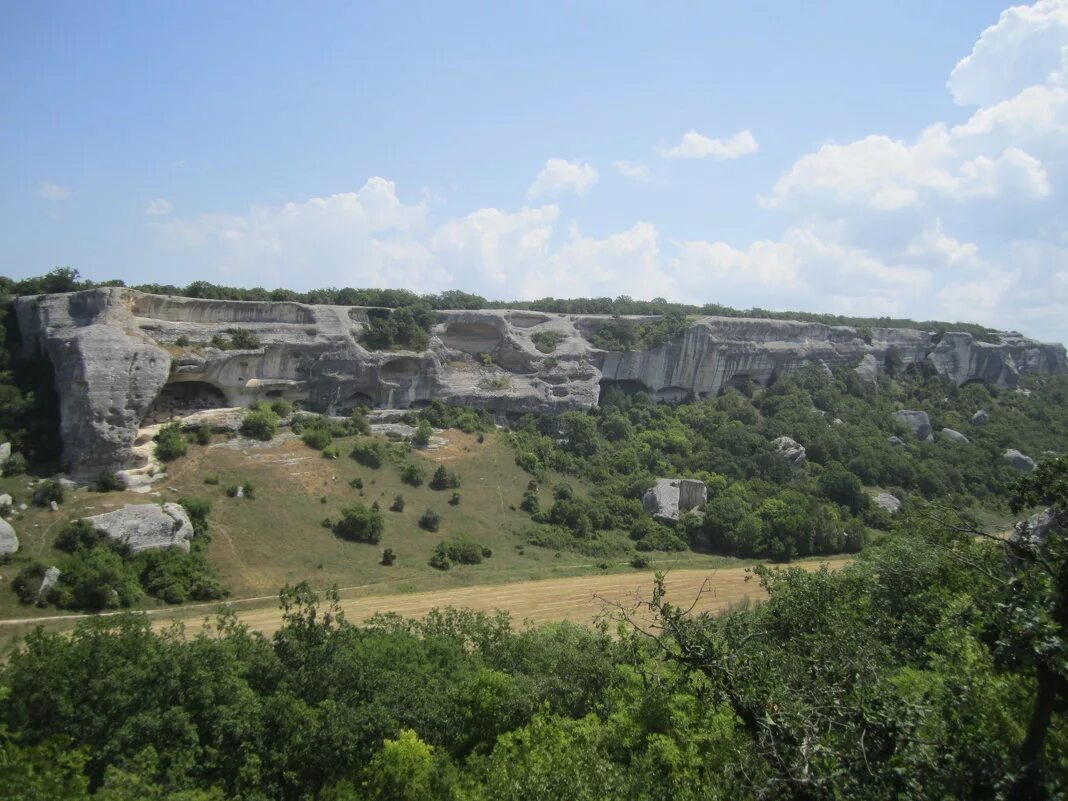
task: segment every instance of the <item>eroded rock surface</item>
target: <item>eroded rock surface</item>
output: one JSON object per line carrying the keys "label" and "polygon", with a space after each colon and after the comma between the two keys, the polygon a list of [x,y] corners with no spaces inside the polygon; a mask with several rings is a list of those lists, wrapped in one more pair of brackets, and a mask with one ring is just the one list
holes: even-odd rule
{"label": "eroded rock surface", "polygon": [[980,426],[986,425],[989,419],[989,415],[987,411],[983,410],[979,410],[971,417],[971,425]]}
{"label": "eroded rock surface", "polygon": [[943,428],[940,433],[941,433],[943,437],[952,442],[962,444],[967,444],[971,441],[965,435],[955,430],[947,428]]}
{"label": "eroded rock surface", "polygon": [[1015,449],[1007,449],[1003,454],[1003,459],[1011,465],[1015,469],[1021,472],[1032,472],[1036,467],[1036,463],[1032,458]]}
{"label": "eroded rock surface", "polygon": [[882,492],[874,496],[872,500],[875,505],[885,510],[891,514],[895,514],[900,510],[902,503],[896,496],[886,492]]}
{"label": "eroded rock surface", "polygon": [[786,436],[781,436],[773,441],[773,445],[778,453],[786,459],[792,466],[799,467],[804,464],[807,458],[806,448],[791,438]]}
{"label": "eroded rock surface", "polygon": [[703,481],[692,479],[680,479],[660,478],[643,496],[643,506],[655,518],[664,522],[678,522],[681,513],[703,506],[707,501],[707,488]]}
{"label": "eroded rock surface", "polygon": [[[60,399],[64,455],[77,479],[93,479],[102,471],[144,466],[144,457],[133,449],[138,427],[200,412],[246,406],[256,400],[283,397],[313,412],[345,415],[360,403],[372,408],[413,408],[436,400],[504,413],[554,412],[595,407],[604,388],[647,392],[658,401],[675,402],[715,395],[729,387],[766,386],[776,377],[812,363],[822,371],[859,365],[862,377],[872,381],[886,365],[905,367],[925,361],[958,384],[976,379],[1013,387],[1020,374],[1068,372],[1064,347],[1034,342],[1012,332],[1000,336],[1000,343],[980,343],[969,334],[946,333],[939,340],[934,333],[912,329],[874,328],[862,338],[853,327],[750,318],[699,317],[674,341],[646,351],[612,352],[594,348],[590,338],[609,317],[510,310],[439,311],[427,351],[370,351],[361,344],[368,308],[293,303],[209,300],[153,295],[119,287],[19,298],[15,304],[25,350],[47,356],[53,365]],[[253,332],[261,344],[252,350],[220,350],[209,345],[213,337],[238,327]],[[535,348],[533,336],[554,334],[557,344],[548,355]]]}
{"label": "eroded rock surface", "polygon": [[132,552],[175,547],[188,552],[194,532],[192,525],[184,508],[177,503],[166,503],[162,505],[146,504],[129,505],[115,511],[86,518],[94,527],[103,531],[112,539],[128,546]]}
{"label": "eroded rock surface", "polygon": [[900,410],[895,413],[895,418],[910,429],[914,437],[922,441],[929,441],[933,440],[932,426],[928,415],[926,412],[914,410]]}
{"label": "eroded rock surface", "polygon": [[0,517],[0,556],[12,554],[18,551],[19,547],[19,540],[13,527],[4,519]]}

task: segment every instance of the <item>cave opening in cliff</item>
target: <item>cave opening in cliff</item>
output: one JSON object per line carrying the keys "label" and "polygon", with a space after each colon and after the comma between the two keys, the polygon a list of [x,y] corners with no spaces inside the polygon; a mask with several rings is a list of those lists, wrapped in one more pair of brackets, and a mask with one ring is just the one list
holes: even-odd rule
{"label": "cave opening in cliff", "polygon": [[652,395],[652,390],[641,381],[629,379],[614,380],[610,379],[601,379],[600,384],[599,405],[612,405],[613,399],[623,396],[634,396],[639,394]]}
{"label": "cave opening in cliff", "polygon": [[337,404],[334,409],[334,414],[342,416],[348,416],[357,408],[362,406],[368,409],[376,408],[377,404],[370,394],[362,391],[356,391],[351,394],[343,401]]}
{"label": "cave opening in cliff", "polygon": [[194,381],[173,381],[164,386],[144,418],[143,424],[152,424],[166,422],[175,417],[185,416],[208,409],[224,408],[230,405],[221,389],[210,382],[198,380]]}

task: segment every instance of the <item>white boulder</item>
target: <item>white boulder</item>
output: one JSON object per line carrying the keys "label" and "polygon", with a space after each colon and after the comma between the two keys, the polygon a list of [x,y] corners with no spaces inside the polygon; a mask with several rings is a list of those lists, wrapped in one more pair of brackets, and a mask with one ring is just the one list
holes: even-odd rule
{"label": "white boulder", "polygon": [[109,538],[127,545],[132,552],[175,547],[188,552],[193,535],[193,527],[183,507],[175,503],[165,503],[161,505],[153,504],[128,505],[116,511],[88,517],[88,521],[96,528],[106,533]]}

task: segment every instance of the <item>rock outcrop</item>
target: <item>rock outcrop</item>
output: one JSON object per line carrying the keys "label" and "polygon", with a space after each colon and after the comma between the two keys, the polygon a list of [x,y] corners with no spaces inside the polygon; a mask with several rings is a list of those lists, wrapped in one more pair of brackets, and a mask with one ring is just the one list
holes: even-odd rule
{"label": "rock outcrop", "polygon": [[891,514],[895,514],[900,510],[902,503],[896,496],[886,492],[882,492],[873,497],[872,502],[877,506],[885,510]]}
{"label": "rock outcrop", "polygon": [[[857,365],[868,381],[887,365],[903,368],[924,362],[958,383],[981,380],[1013,387],[1019,374],[1068,372],[1064,348],[1004,333],[999,344],[979,342],[969,334],[936,334],[914,329],[875,328],[863,337],[854,328],[795,321],[707,316],[694,318],[691,326],[672,341],[646,351],[612,352],[593,347],[592,338],[609,317],[512,310],[439,311],[425,352],[368,350],[360,340],[373,309],[280,302],[227,301],[169,297],[114,286],[65,294],[21,297],[15,303],[25,351],[46,356],[54,368],[60,404],[64,457],[77,479],[93,479],[102,471],[144,466],[133,446],[139,426],[210,409],[243,407],[256,400],[283,397],[313,412],[344,415],[357,405],[406,409],[437,400],[505,413],[552,412],[595,407],[604,388],[648,392],[655,400],[673,402],[716,395],[726,388],[768,384],[781,375],[811,364],[823,371]],[[213,348],[212,338],[236,328],[254,332],[260,346],[241,350]],[[557,343],[551,354],[538,351],[532,337],[551,334]]]}
{"label": "rock outcrop", "polygon": [[967,444],[971,441],[965,435],[955,430],[947,428],[943,428],[940,432],[944,438],[952,442],[962,444]]}
{"label": "rock outcrop", "polygon": [[988,412],[984,410],[979,410],[971,417],[971,424],[977,426],[982,426],[987,424],[989,417]]}
{"label": "rock outcrop", "polygon": [[1025,455],[1018,450],[1014,449],[1007,449],[1003,454],[1003,459],[1015,469],[1021,472],[1032,472],[1036,467],[1036,462],[1030,457]]}
{"label": "rock outcrop", "polygon": [[1057,522],[1052,510],[1048,508],[1023,521],[1019,521],[1014,528],[1014,538],[1024,541],[1036,548],[1041,546],[1046,540],[1051,532],[1057,530]]}
{"label": "rock outcrop", "polygon": [[147,550],[175,547],[188,552],[194,534],[192,525],[183,507],[174,503],[166,503],[162,505],[146,504],[129,505],[115,511],[86,518],[94,527],[106,533],[108,537],[127,546],[134,553]]}
{"label": "rock outcrop", "polygon": [[663,522],[678,522],[681,513],[703,506],[707,501],[707,488],[703,481],[692,479],[680,479],[660,478],[643,496],[643,505],[650,515]]}
{"label": "rock outcrop", "polygon": [[799,467],[804,464],[807,458],[806,449],[801,445],[791,438],[786,436],[781,436],[773,441],[772,444],[776,451],[789,462],[792,466]]}
{"label": "rock outcrop", "polygon": [[10,442],[0,443],[0,468],[4,467],[10,459],[12,451]]}
{"label": "rock outcrop", "polygon": [[14,528],[4,519],[0,517],[0,556],[10,555],[18,551],[20,544]]}
{"label": "rock outcrop", "polygon": [[895,418],[910,429],[915,438],[922,441],[933,441],[933,436],[931,423],[927,413],[922,411],[910,410],[900,410],[895,413]]}
{"label": "rock outcrop", "polygon": [[42,577],[42,580],[37,592],[37,600],[40,601],[58,581],[61,575],[61,571],[56,566],[50,566],[45,571]]}

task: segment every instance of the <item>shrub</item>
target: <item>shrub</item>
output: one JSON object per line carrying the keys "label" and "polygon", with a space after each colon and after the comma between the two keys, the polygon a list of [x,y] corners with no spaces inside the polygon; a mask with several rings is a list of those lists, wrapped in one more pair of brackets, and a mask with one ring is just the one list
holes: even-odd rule
{"label": "shrub", "polygon": [[61,483],[57,480],[49,479],[41,483],[35,488],[31,498],[33,504],[40,507],[48,507],[53,501],[58,504],[63,502],[65,496],[65,492]]}
{"label": "shrub", "polygon": [[553,331],[541,331],[532,335],[531,339],[534,345],[540,352],[548,354],[554,352],[559,344],[566,338],[561,332]]}
{"label": "shrub", "polygon": [[433,432],[430,424],[427,420],[423,419],[419,423],[412,437],[411,441],[413,446],[419,448],[426,448],[429,444]]}
{"label": "shrub", "polygon": [[401,471],[401,480],[414,487],[421,486],[425,479],[425,470],[419,465],[413,462],[409,462]]}
{"label": "shrub", "polygon": [[242,489],[237,485],[231,485],[226,488],[226,495],[232,498],[237,497],[239,492]]}
{"label": "shrub", "polygon": [[630,564],[633,568],[641,570],[642,569],[646,569],[650,567],[650,561],[644,554],[638,553],[631,559]]}
{"label": "shrub", "polygon": [[246,350],[261,348],[261,343],[259,337],[252,331],[248,329],[238,328],[231,328],[226,331],[230,336],[230,343],[232,348]]}
{"label": "shrub", "polygon": [[170,461],[185,456],[187,452],[188,444],[177,423],[172,423],[162,427],[154,438],[156,458],[163,462]]}
{"label": "shrub", "polygon": [[430,566],[440,570],[447,570],[451,568],[452,563],[445,552],[437,549],[434,550],[428,563]]}
{"label": "shrub", "polygon": [[332,443],[332,436],[329,430],[325,428],[316,427],[305,429],[302,435],[303,442],[309,447],[316,450],[322,450],[327,447]]}
{"label": "shrub", "polygon": [[189,346],[190,342],[189,338],[185,335],[179,335],[175,341],[175,345],[180,347],[184,347]]}
{"label": "shrub", "polygon": [[99,474],[96,480],[94,487],[96,491],[101,493],[115,491],[121,491],[125,489],[125,483],[113,471],[104,471]]}
{"label": "shrub", "polygon": [[255,494],[255,487],[251,481],[245,481],[241,486],[243,493],[243,497],[250,500],[254,498]]}
{"label": "shrub", "polygon": [[359,463],[370,468],[375,469],[381,467],[385,457],[385,449],[382,443],[373,441],[356,443],[351,451],[350,456]]}
{"label": "shrub", "polygon": [[383,520],[381,514],[378,510],[357,503],[349,506],[343,510],[341,519],[336,522],[333,529],[336,536],[350,541],[376,544],[380,541],[383,529]]}
{"label": "shrub", "polygon": [[209,346],[220,350],[231,350],[232,344],[229,338],[221,334],[215,334],[209,342]]}
{"label": "shrub", "polygon": [[94,527],[88,520],[78,519],[69,522],[61,528],[54,543],[55,548],[71,553],[83,548],[90,548],[107,541],[107,535]]}
{"label": "shrub", "polygon": [[3,475],[6,477],[18,476],[24,474],[27,468],[27,461],[24,455],[16,452],[11,455],[3,468]]}
{"label": "shrub", "polygon": [[459,505],[461,498],[461,494],[458,492],[453,492],[448,502],[450,505],[455,506]]}
{"label": "shrub", "polygon": [[244,436],[263,441],[269,441],[275,436],[279,420],[278,415],[268,407],[260,404],[254,406],[245,414],[240,431]]}
{"label": "shrub", "polygon": [[390,510],[396,512],[403,512],[405,505],[405,500],[403,496],[399,494],[395,496],[395,497],[390,507]]}
{"label": "shrub", "polygon": [[195,430],[195,440],[199,445],[204,446],[210,444],[212,436],[212,430],[208,425],[202,424]]}
{"label": "shrub", "polygon": [[357,477],[349,481],[350,487],[354,489],[361,490],[365,487],[361,477]]}
{"label": "shrub", "polygon": [[216,473],[205,475],[204,480],[204,484],[211,485],[218,485],[220,481],[220,476]]}
{"label": "shrub", "polygon": [[185,510],[190,519],[194,532],[195,537],[206,539],[209,535],[209,521],[212,505],[208,499],[181,497],[178,502]]}
{"label": "shrub", "polygon": [[459,537],[438,543],[430,559],[430,565],[438,569],[449,569],[453,563],[474,565],[482,563],[483,558],[488,558],[492,556],[492,551],[464,537]]}
{"label": "shrub", "polygon": [[135,565],[139,570],[139,581],[144,590],[150,595],[168,603],[182,603],[189,600],[202,601],[222,599],[227,593],[199,555],[172,548],[147,552],[138,556]]}
{"label": "shrub", "polygon": [[440,525],[440,515],[428,508],[424,512],[419,518],[418,525],[425,530],[431,532],[437,532]]}
{"label": "shrub", "polygon": [[390,547],[383,550],[380,564],[384,566],[392,566],[396,560],[396,556],[394,552]]}
{"label": "shrub", "polygon": [[529,514],[534,515],[538,514],[540,510],[539,498],[536,492],[528,490],[524,494],[523,499],[520,505],[520,509]]}
{"label": "shrub", "polygon": [[29,605],[37,602],[39,589],[46,570],[46,565],[35,562],[23,568],[12,580],[11,587],[17,595],[21,603]]}
{"label": "shrub", "polygon": [[458,476],[441,465],[435,471],[429,485],[431,489],[438,490],[443,490],[449,488],[458,488],[461,484]]}
{"label": "shrub", "polygon": [[337,446],[332,445],[324,448],[322,451],[322,456],[327,459],[336,460],[340,458],[341,452]]}
{"label": "shrub", "polygon": [[281,418],[289,417],[293,411],[293,406],[288,400],[279,397],[272,400],[270,406],[271,410]]}

